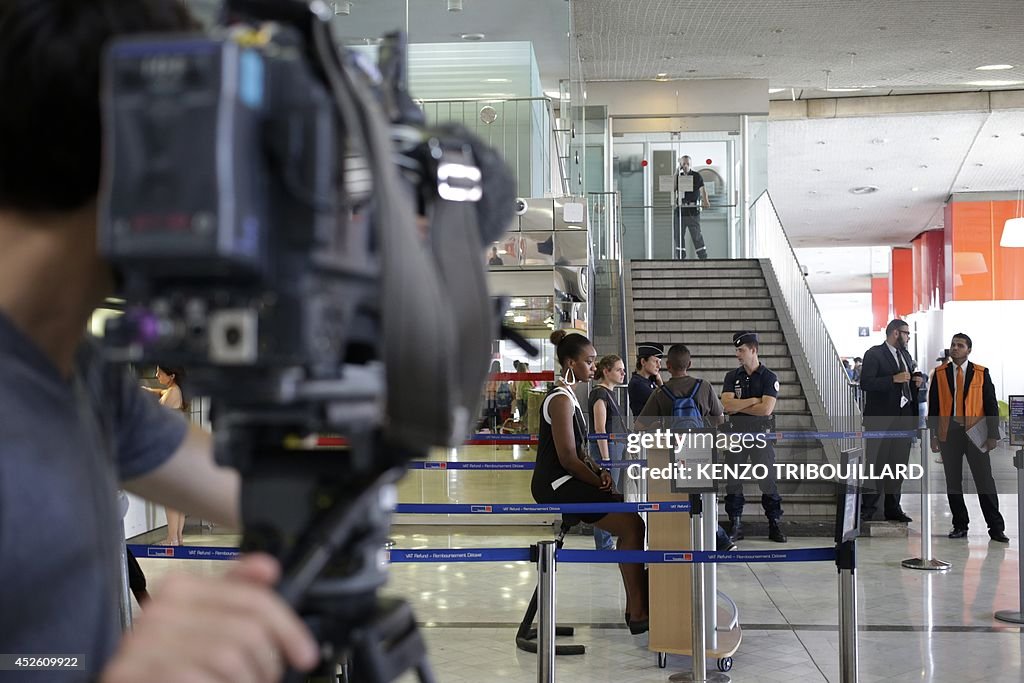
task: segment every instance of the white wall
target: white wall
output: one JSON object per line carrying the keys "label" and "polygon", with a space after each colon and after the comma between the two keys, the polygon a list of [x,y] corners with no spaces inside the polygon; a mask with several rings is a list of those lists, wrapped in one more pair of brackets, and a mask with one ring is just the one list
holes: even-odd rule
{"label": "white wall", "polygon": [[817,293],[814,295],[826,327],[841,357],[862,357],[867,348],[881,342],[881,335],[874,334],[870,337],[858,337],[858,327],[871,327],[871,293]]}
{"label": "white wall", "polygon": [[129,508],[124,518],[124,527],[125,537],[129,538],[166,525],[166,518],[164,508],[130,493],[128,495],[130,503]]}
{"label": "white wall", "polygon": [[609,116],[649,116],[670,114],[768,114],[768,79],[708,79],[668,82],[638,81],[590,82],[586,83],[588,104],[607,104]]}
{"label": "white wall", "polygon": [[1024,301],[1011,301],[963,302],[948,302],[942,316],[942,344],[939,351],[947,346],[953,334],[962,332],[970,336],[973,342],[973,349],[970,359],[990,369],[998,398],[1005,401],[1009,394],[1024,394],[1024,367],[1016,354],[1024,334]]}

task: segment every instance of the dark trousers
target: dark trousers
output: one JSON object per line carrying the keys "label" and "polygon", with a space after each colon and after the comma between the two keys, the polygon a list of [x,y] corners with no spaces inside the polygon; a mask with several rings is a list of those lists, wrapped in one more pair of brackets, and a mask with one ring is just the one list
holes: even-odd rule
{"label": "dark trousers", "polygon": [[[861,502],[861,519],[871,519],[877,510],[879,497],[884,493],[884,514],[886,518],[897,517],[902,511],[900,504],[903,479],[884,479],[865,482]],[[866,439],[867,463],[873,465],[875,473],[880,473],[884,466],[908,465],[912,440],[908,438]],[[893,417],[864,417],[864,431],[899,431],[915,429],[917,418],[913,416],[911,406],[907,405],[903,410],[904,415]]]}
{"label": "dark trousers", "polygon": [[689,232],[696,255],[699,259],[706,259],[707,255],[704,241],[701,231],[699,214],[687,215],[682,213],[683,209],[676,206],[673,211],[673,251],[672,258],[679,260],[686,259],[685,233]]}
{"label": "dark trousers", "polygon": [[995,485],[991,469],[990,455],[978,450],[970,440],[961,426],[953,422],[949,428],[946,441],[940,443],[942,462],[945,473],[948,500],[952,515],[953,528],[967,529],[969,524],[969,515],[964,500],[962,484],[963,476],[963,462],[965,455],[967,460],[979,499],[982,512],[990,531],[1004,531],[1005,523],[999,511]]}
{"label": "dark trousers", "polygon": [[[766,478],[757,481],[762,494],[761,501],[765,514],[769,521],[779,521],[783,514],[780,496],[778,492],[774,467],[776,458],[773,446],[769,443],[764,447],[746,448],[739,452],[727,451],[725,455],[725,462],[729,465],[740,465],[749,461],[752,465],[761,464],[767,466],[768,474]],[[741,516],[745,503],[742,481],[730,478],[726,485],[725,509],[729,518]]]}

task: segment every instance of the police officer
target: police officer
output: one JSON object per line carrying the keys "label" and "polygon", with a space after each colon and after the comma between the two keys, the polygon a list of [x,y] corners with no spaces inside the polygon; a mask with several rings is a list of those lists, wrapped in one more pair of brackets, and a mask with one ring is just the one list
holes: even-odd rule
{"label": "police officer", "polygon": [[635,369],[629,382],[627,390],[632,417],[637,417],[643,409],[652,393],[664,383],[660,373],[660,363],[664,353],[664,344],[652,342],[640,342],[637,347],[637,359]]}
{"label": "police officer", "polygon": [[[735,354],[741,366],[725,375],[722,399],[725,412],[730,416],[730,431],[753,434],[771,432],[773,427],[772,417],[779,390],[778,377],[760,362],[758,356],[758,335],[751,331],[741,331],[733,335]],[[756,445],[736,452],[729,450],[726,455],[726,464],[743,464],[749,459],[752,464],[766,465],[768,477],[758,481],[762,493],[761,500],[769,525],[769,540],[785,544],[787,538],[779,525],[783,514],[774,471],[775,453],[771,442],[763,446]],[[741,520],[744,505],[743,482],[730,478],[726,487],[725,508],[731,523],[730,538],[734,541],[744,538]]]}

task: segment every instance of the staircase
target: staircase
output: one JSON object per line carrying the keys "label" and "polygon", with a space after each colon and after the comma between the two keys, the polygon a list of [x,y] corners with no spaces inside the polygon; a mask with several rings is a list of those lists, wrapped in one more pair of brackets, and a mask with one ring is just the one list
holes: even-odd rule
{"label": "staircase", "polygon": [[[740,330],[753,330],[759,334],[759,359],[779,377],[780,389],[775,411],[777,431],[828,429],[824,422],[813,415],[803,387],[813,387],[810,373],[791,352],[783,330],[792,328],[778,313],[760,260],[631,261],[627,270],[627,320],[632,321],[631,342],[648,341],[686,344],[693,355],[692,375],[710,381],[720,395],[725,374],[738,366],[731,335]],[[785,480],[778,482],[789,535],[831,535],[835,529],[835,488],[827,482],[799,482]],[[782,441],[775,444],[777,463],[827,463],[824,444],[816,440]],[[759,533],[758,522],[765,522],[760,505],[760,492],[755,482],[745,483],[746,507],[744,521],[753,523],[753,534]]]}

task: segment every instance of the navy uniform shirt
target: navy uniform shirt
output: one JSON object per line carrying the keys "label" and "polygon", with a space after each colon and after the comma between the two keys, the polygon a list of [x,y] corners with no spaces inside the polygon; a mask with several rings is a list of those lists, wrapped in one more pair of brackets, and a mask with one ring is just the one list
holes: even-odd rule
{"label": "navy uniform shirt", "polygon": [[628,384],[627,390],[629,399],[630,411],[634,417],[638,416],[646,404],[649,398],[656,388],[657,384],[653,378],[634,372]]}
{"label": "navy uniform shirt", "polygon": [[[727,373],[723,385],[723,393],[733,393],[737,399],[758,398],[765,396],[777,398],[780,386],[777,376],[762,363],[752,374],[748,375],[743,365]],[[731,421],[735,428],[761,428],[767,421],[767,417],[750,415],[741,412],[731,415]]]}

